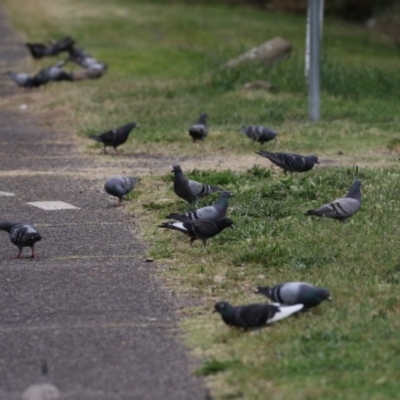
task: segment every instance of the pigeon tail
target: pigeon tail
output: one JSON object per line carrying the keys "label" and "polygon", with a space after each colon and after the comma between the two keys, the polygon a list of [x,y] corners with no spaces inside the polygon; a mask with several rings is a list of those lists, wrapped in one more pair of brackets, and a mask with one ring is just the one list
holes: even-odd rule
{"label": "pigeon tail", "polygon": [[287,317],[301,310],[304,306],[303,304],[295,304],[297,305],[287,306],[283,306],[281,305],[278,307],[279,309],[272,318],[268,320],[268,323],[270,323],[278,321]]}

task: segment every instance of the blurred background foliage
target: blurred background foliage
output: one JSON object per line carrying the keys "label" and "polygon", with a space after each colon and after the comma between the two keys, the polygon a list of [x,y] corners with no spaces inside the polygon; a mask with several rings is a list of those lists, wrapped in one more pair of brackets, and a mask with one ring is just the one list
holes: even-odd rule
{"label": "blurred background foliage", "polygon": [[[335,17],[349,21],[366,24],[371,27],[375,27],[390,36],[393,41],[400,47],[400,0],[326,0],[324,5],[325,11],[325,15]],[[307,9],[308,0],[152,0],[156,3],[169,3],[202,4],[218,4],[232,6],[244,6],[255,7],[271,11],[290,13],[305,14]]]}

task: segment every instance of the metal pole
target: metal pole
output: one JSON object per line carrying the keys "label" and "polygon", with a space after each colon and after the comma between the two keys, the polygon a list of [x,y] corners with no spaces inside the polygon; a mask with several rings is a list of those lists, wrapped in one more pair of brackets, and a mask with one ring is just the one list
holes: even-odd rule
{"label": "metal pole", "polygon": [[312,122],[320,120],[320,19],[320,0],[309,0],[310,22],[310,59],[309,82],[309,117]]}

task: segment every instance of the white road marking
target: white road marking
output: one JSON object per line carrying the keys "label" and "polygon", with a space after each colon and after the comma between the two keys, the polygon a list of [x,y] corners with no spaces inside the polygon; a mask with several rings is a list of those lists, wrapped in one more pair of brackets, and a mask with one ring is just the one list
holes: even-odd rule
{"label": "white road marking", "polygon": [[55,210],[74,209],[79,209],[79,208],[67,203],[60,201],[38,201],[36,202],[28,202],[27,204],[40,208],[44,210]]}

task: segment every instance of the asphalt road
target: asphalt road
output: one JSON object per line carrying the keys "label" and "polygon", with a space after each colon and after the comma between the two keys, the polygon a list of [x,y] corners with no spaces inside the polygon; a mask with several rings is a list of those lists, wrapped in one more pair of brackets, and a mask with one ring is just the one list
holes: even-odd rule
{"label": "asphalt road", "polygon": [[[81,172],[97,168],[95,162],[81,155],[75,146],[74,137],[41,128],[33,116],[15,107],[11,109],[0,109],[0,192],[14,193],[14,196],[0,196],[0,220],[34,222],[44,238],[36,246],[37,259],[14,260],[18,249],[11,244],[5,232],[0,232],[0,400],[19,399],[24,388],[40,380],[40,360],[46,360],[49,366],[51,382],[59,388],[63,399],[85,400],[142,399],[204,399],[208,397],[203,381],[192,374],[196,364],[182,344],[181,332],[177,329],[176,302],[155,276],[155,266],[144,262],[145,248],[135,237],[135,219],[110,206],[110,199],[102,190],[104,180]],[[4,13],[0,10],[0,72],[10,69],[27,54],[18,35],[10,27]],[[35,201],[63,201],[78,208],[69,210],[46,211],[26,203]],[[0,81],[0,96],[12,96],[15,105],[26,89],[18,89],[1,74]],[[29,249],[25,249],[23,255],[29,255]]]}

